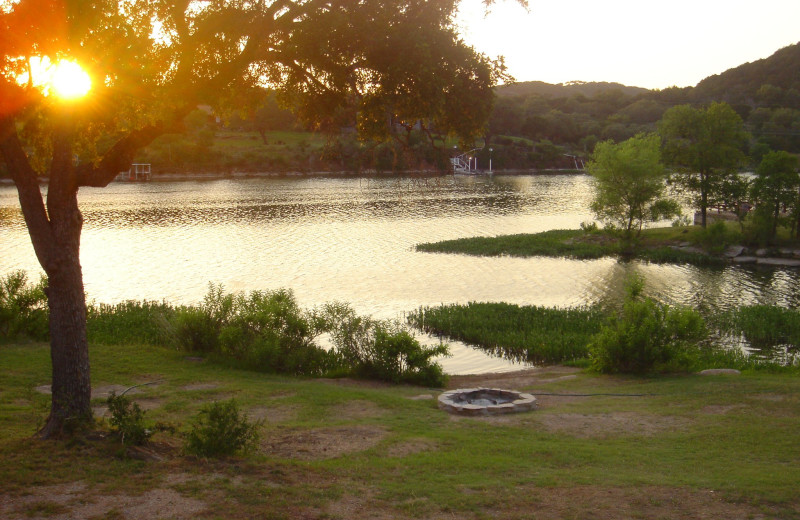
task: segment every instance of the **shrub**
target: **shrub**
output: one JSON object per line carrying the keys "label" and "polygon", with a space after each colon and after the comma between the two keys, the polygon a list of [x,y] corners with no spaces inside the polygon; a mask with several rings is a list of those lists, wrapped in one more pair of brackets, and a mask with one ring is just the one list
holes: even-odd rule
{"label": "shrub", "polygon": [[187,435],[184,448],[187,453],[198,456],[207,457],[215,457],[232,455],[249,451],[258,444],[260,422],[250,423],[245,414],[240,411],[234,399],[223,402],[214,402],[203,407]]}
{"label": "shrub", "polygon": [[149,439],[153,432],[144,427],[144,413],[136,402],[132,403],[130,399],[122,394],[118,396],[113,391],[108,398],[107,403],[111,417],[109,421],[124,446],[145,444]]}
{"label": "shrub", "polygon": [[440,364],[432,361],[434,357],[448,354],[448,347],[442,343],[434,347],[423,346],[409,331],[398,323],[393,321],[381,321],[357,315],[347,304],[334,303],[324,306],[320,317],[325,330],[329,332],[337,355],[341,357],[343,364],[359,377],[374,379],[396,383],[406,383],[440,387],[446,383],[446,377]]}
{"label": "shrub", "polygon": [[25,337],[39,341],[46,341],[49,336],[49,313],[46,293],[47,281],[45,277],[41,278],[39,283],[34,285],[28,283],[26,272],[20,270],[12,272],[0,280],[0,337],[9,338],[16,338]]}
{"label": "shrub", "polygon": [[649,298],[638,299],[639,291],[632,289],[620,315],[612,315],[608,321],[594,337],[589,345],[589,350],[593,367],[600,372],[611,373],[646,373],[658,371],[670,371],[689,368],[692,364],[692,358],[698,351],[694,346],[708,335],[704,321],[695,310],[680,308],[672,308],[667,305],[656,302]]}

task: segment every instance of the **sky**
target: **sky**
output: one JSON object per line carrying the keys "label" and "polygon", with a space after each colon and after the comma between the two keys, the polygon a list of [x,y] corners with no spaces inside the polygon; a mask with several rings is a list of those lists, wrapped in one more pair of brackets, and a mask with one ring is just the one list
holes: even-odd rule
{"label": "sky", "polygon": [[486,17],[482,0],[462,0],[457,21],[465,41],[479,51],[493,57],[503,55],[510,73],[518,81],[542,81],[550,83],[562,83],[570,81],[606,81],[653,89],[693,86],[706,77],[769,56],[782,47],[800,42],[800,0],[586,0],[529,0],[528,12],[514,0],[498,0]]}

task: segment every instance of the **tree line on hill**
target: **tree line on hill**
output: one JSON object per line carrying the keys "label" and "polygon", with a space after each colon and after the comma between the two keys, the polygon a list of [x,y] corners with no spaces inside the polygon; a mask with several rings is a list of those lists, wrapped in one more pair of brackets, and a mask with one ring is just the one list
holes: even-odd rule
{"label": "tree line on hill", "polygon": [[[650,90],[613,83],[577,82],[555,85],[537,81],[514,83],[497,87],[495,102],[483,136],[476,141],[478,167],[486,170],[491,156],[493,169],[579,169],[583,162],[574,158],[588,159],[597,144],[609,140],[620,142],[642,133],[653,132],[666,111],[677,105],[708,106],[713,102],[727,102],[741,118],[751,137],[748,150],[754,169],[767,150],[781,150],[800,154],[800,78],[795,72],[800,69],[800,43],[779,50],[771,57],[741,66],[707,78],[694,87]],[[382,142],[367,142],[359,140],[355,131],[355,113],[339,114],[338,125],[328,127],[317,145],[285,147],[268,156],[253,150],[243,157],[226,156],[224,150],[211,147],[213,136],[220,126],[199,116],[189,123],[186,137],[166,136],[143,153],[143,159],[169,169],[226,168],[235,169],[364,171],[387,172],[448,169],[450,156],[465,151],[464,146],[454,151],[456,142],[437,132],[437,128],[397,128],[392,137]],[[267,93],[249,112],[230,114],[222,124],[227,130],[258,133],[262,145],[280,148],[283,143],[267,137],[277,132],[314,130],[276,100],[275,95]],[[467,112],[470,108],[464,105],[453,110]],[[170,142],[169,158],[163,144]],[[258,142],[254,140],[252,148],[258,150]]]}

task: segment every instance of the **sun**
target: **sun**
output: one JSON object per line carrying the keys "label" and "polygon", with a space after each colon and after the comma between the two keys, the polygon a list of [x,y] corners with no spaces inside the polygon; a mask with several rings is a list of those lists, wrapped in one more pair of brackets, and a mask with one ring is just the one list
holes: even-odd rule
{"label": "sun", "polygon": [[63,59],[54,64],[46,57],[32,57],[28,59],[27,71],[17,76],[17,83],[21,85],[30,85],[39,90],[46,96],[54,96],[62,100],[76,100],[88,94],[92,86],[91,78],[85,70],[75,61]]}
{"label": "sun", "polygon": [[75,99],[85,96],[91,88],[91,78],[77,63],[65,60],[61,60],[55,66],[49,81],[50,85],[54,94],[60,98],[68,100]]}

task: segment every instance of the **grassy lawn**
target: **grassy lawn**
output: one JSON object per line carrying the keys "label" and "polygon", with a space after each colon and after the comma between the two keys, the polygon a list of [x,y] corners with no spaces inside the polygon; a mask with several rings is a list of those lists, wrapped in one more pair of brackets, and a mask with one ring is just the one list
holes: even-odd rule
{"label": "grassy lawn", "polygon": [[[149,447],[126,453],[112,437],[98,433],[72,441],[37,441],[31,435],[45,418],[49,397],[36,389],[49,383],[49,350],[41,344],[0,344],[0,518],[49,518],[324,518],[328,519],[419,518],[601,518],[800,518],[800,445],[796,428],[800,421],[800,377],[778,374],[703,377],[698,375],[645,378],[599,376],[560,366],[506,375],[453,377],[450,387],[494,386],[530,391],[540,398],[540,410],[512,416],[469,418],[450,416],[435,407],[436,390],[342,380],[296,379],[240,371],[185,358],[185,354],[156,347],[92,345],[93,383],[96,393],[154,382],[127,393],[147,411],[147,420],[173,423],[178,434],[157,433]],[[264,419],[259,448],[247,457],[203,461],[181,455],[181,434],[204,402],[233,398],[253,417]],[[104,397],[95,397],[96,415],[103,416]]]}

